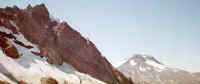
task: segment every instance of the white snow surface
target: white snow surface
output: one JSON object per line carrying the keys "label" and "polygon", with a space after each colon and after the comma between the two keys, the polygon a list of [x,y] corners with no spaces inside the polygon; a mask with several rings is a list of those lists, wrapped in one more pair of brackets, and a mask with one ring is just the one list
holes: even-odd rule
{"label": "white snow surface", "polygon": [[167,67],[165,65],[159,64],[151,60],[147,60],[146,63],[147,64],[148,64],[156,68],[161,69],[165,69]]}
{"label": "white snow surface", "polygon": [[[40,52],[40,51],[37,46],[38,45],[33,44],[27,40],[26,40],[22,34],[14,34],[18,40],[22,42],[26,45],[30,45],[34,47],[35,48],[29,49],[25,48],[15,43],[14,43],[13,39],[8,39],[17,49],[19,53],[22,56],[18,59],[13,59],[9,57],[4,54],[1,48],[0,49],[0,65],[2,65],[5,69],[0,68],[0,80],[4,80],[12,83],[13,84],[14,84],[14,82],[10,80],[5,76],[1,73],[4,72],[9,72],[12,76],[18,80],[23,80],[29,83],[36,84],[40,84],[40,78],[45,77],[52,77],[58,81],[60,83],[58,84],[62,84],[66,81],[70,84],[80,84],[80,79],[83,78],[87,78],[86,82],[87,80],[91,81],[84,84],[106,84],[102,82],[85,74],[81,73],[76,70],[71,66],[65,63],[61,66],[56,65],[52,65],[48,63],[47,63],[45,58],[40,58],[40,57],[33,54],[32,53],[31,51]],[[3,31],[7,33],[12,33],[12,31],[1,26],[0,31]],[[85,81],[83,80],[82,80],[83,82]]]}
{"label": "white snow surface", "polygon": [[140,71],[145,72],[146,70],[147,69],[140,66],[139,69]]}
{"label": "white snow surface", "polygon": [[11,34],[13,32],[11,30],[7,29],[4,27],[0,26],[0,31],[4,32],[8,34]]}
{"label": "white snow surface", "polygon": [[135,66],[137,63],[133,60],[132,59],[129,63],[133,66]]}
{"label": "white snow surface", "polygon": [[5,81],[5,80],[10,83],[12,84],[16,84],[14,82],[9,79],[9,78],[4,75],[5,74],[0,73],[0,79],[1,81]]}
{"label": "white snow surface", "polygon": [[50,20],[53,22],[54,21],[59,22],[63,22],[58,18],[54,17],[53,15],[49,15]]}

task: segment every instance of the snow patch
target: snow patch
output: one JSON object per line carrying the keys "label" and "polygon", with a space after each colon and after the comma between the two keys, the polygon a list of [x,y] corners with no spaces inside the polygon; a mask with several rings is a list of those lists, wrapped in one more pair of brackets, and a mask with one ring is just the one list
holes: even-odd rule
{"label": "snow patch", "polygon": [[0,31],[3,32],[8,33],[6,34],[11,34],[13,32],[11,30],[7,29],[4,27],[0,26]]}
{"label": "snow patch", "polygon": [[137,63],[133,60],[132,59],[129,63],[133,66],[135,66]]}
{"label": "snow patch", "polygon": [[[33,54],[31,51],[38,52],[39,54],[40,50],[39,51],[38,46],[32,43],[25,39],[25,38],[21,33],[17,34],[13,34],[14,33],[10,30],[4,27],[1,27],[0,25],[0,31],[5,32],[8,34],[12,34],[16,37],[16,39],[22,42],[26,45],[33,46],[33,48],[29,49],[23,47],[19,45],[14,42],[14,39],[8,39],[8,41],[12,43],[17,49],[20,55],[21,55],[19,59],[13,59],[9,57],[4,54],[1,48],[0,49],[0,64],[6,69],[0,68],[0,80],[4,80],[9,82],[13,84],[7,77],[2,74],[1,75],[1,71],[5,72],[9,72],[13,77],[18,79],[19,80],[26,80],[26,82],[36,84],[40,84],[40,78],[45,77],[52,77],[56,79],[59,83],[60,84],[64,84],[65,80],[66,81],[71,84],[80,84],[80,77],[88,79],[86,80],[82,80],[82,82],[87,81],[86,84],[106,84],[90,76],[79,72],[72,67],[72,66],[65,63],[64,64],[60,66],[56,65],[52,65],[47,62],[45,58],[42,58]],[[18,28],[14,22],[12,21],[9,22],[15,27]]]}
{"label": "snow patch", "polygon": [[151,60],[147,60],[146,63],[154,67],[161,69],[165,69],[167,67],[165,65],[159,64]]}
{"label": "snow patch", "polygon": [[10,83],[13,84],[17,84],[13,82],[7,77],[3,75],[5,74],[0,73],[0,79],[1,81],[5,81],[5,80]]}
{"label": "snow patch", "polygon": [[78,75],[81,80],[85,80],[80,84],[88,84],[87,81],[89,82],[89,81],[93,84],[106,84],[104,82],[97,80],[89,75],[88,74],[84,74],[79,72],[74,73],[77,75]]}
{"label": "snow patch", "polygon": [[[9,39],[8,40],[13,43],[16,47],[19,53],[19,54],[23,55],[18,59],[11,59],[7,58],[7,60],[10,59],[8,60],[12,61],[7,63],[12,63],[12,65],[8,65],[9,66],[7,67],[14,65],[13,67],[19,67],[20,69],[15,71],[14,75],[16,75],[15,78],[20,78],[22,80],[28,80],[28,82],[35,82],[35,81],[39,84],[40,81],[37,80],[41,80],[39,78],[43,77],[47,77],[49,76],[55,78],[58,82],[63,83],[64,83],[64,78],[70,79],[71,80],[66,80],[71,83],[77,83],[77,84],[79,83],[74,81],[78,81],[79,81],[78,77],[73,75],[68,74],[62,71],[58,68],[55,66],[48,63],[47,63],[45,58],[40,58],[40,57],[33,54],[32,53],[31,51],[34,50],[39,51],[39,49],[33,44],[26,40],[22,34],[18,34],[20,35],[16,35],[17,39],[23,42],[27,45],[30,45],[35,47],[32,49],[28,49],[14,43],[13,40]],[[71,69],[65,65],[67,64],[63,64],[62,66],[68,69]],[[11,67],[9,69],[8,68],[9,72],[13,72],[12,71]],[[4,64],[6,67],[7,65]],[[72,79],[73,81],[71,81]]]}
{"label": "snow patch", "polygon": [[140,66],[139,69],[140,71],[145,72],[146,70],[146,69]]}
{"label": "snow patch", "polygon": [[57,22],[61,22],[60,19],[56,18],[52,15],[49,15],[49,19],[50,17],[51,22],[56,21]]}
{"label": "snow patch", "polygon": [[21,34],[15,34],[13,35],[17,38],[16,39],[22,42],[26,45],[33,46],[33,48],[31,48],[31,51],[38,52],[39,54],[40,50],[36,47],[38,46],[33,44],[32,43],[25,39],[25,37]]}
{"label": "snow patch", "polygon": [[[8,34],[12,34],[15,36],[18,41],[22,42],[26,45],[33,46],[33,49],[32,47],[31,51],[38,52],[39,54],[40,50],[36,47],[38,46],[33,44],[32,43],[25,39],[25,38],[21,33],[17,34],[13,34],[14,33],[10,30],[4,27],[0,27],[0,31],[4,32]],[[14,25],[14,24],[11,20],[10,22]]]}
{"label": "snow patch", "polygon": [[[92,81],[94,81],[94,83],[91,83],[89,82],[85,84],[96,84],[96,80],[100,82],[97,84],[104,84],[104,83],[85,74],[81,73],[80,73],[72,67],[72,66],[65,63],[62,66],[52,65],[48,63],[47,63],[45,58],[42,58],[33,54],[31,51],[40,52],[40,51],[37,46],[38,45],[33,44],[27,40],[26,40],[22,34],[15,34],[13,35],[17,38],[16,39],[22,42],[26,45],[34,46],[33,47],[32,49],[28,49],[23,47],[19,45],[14,42],[14,39],[8,39],[8,41],[12,43],[17,49],[19,53],[22,56],[18,59],[13,59],[9,57],[4,54],[1,48],[0,49],[0,63],[5,69],[0,68],[0,72],[1,71],[8,72],[13,75],[14,78],[17,78],[17,80],[26,80],[26,82],[36,84],[40,84],[40,78],[45,77],[52,77],[58,81],[59,83],[60,84],[64,84],[65,80],[66,81],[71,84],[80,84],[80,76],[77,74],[82,74],[80,75],[84,77],[82,78],[87,78],[87,80]],[[7,33],[12,33],[12,31],[3,27],[2,28],[1,26],[0,31],[3,31]],[[0,79],[4,80],[9,82],[10,80],[1,74],[1,72],[0,73]],[[10,82],[13,84],[15,83]]]}
{"label": "snow patch", "polygon": [[147,67],[147,70],[151,70],[151,67]]}

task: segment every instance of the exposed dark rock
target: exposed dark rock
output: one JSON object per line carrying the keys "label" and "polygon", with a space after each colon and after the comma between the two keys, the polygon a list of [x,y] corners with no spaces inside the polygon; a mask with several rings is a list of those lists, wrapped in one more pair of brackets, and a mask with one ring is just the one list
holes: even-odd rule
{"label": "exposed dark rock", "polygon": [[11,84],[5,81],[1,81],[0,79],[0,84]]}
{"label": "exposed dark rock", "polygon": [[1,37],[0,40],[0,46],[5,54],[9,57],[14,58],[15,58],[15,59],[20,57],[18,52],[14,45],[5,38]]}
{"label": "exposed dark rock", "polygon": [[33,46],[27,45],[24,44],[24,43],[17,40],[14,40],[15,43],[24,47],[29,49],[33,48]]}
{"label": "exposed dark rock", "polygon": [[27,84],[29,83],[25,83],[27,82],[20,80],[22,81],[18,81],[18,84]]}
{"label": "exposed dark rock", "polygon": [[[128,79],[115,69],[112,66],[101,54],[94,44],[90,41],[81,36],[81,34],[75,30],[70,27],[66,22],[62,22],[60,23],[52,20],[49,16],[50,16],[48,11],[44,4],[43,4],[32,7],[29,5],[26,9],[20,9],[15,6],[12,8],[9,7],[5,8],[0,8],[0,26],[2,26],[8,29],[12,30],[13,34],[21,34],[29,41],[34,44],[38,46],[40,50],[40,53],[36,52],[31,52],[39,56],[44,57],[46,58],[48,62],[52,64],[56,64],[60,65],[64,62],[71,64],[74,68],[83,73],[89,74],[90,75],[109,84],[117,84],[118,81],[120,83],[118,84],[132,84],[131,82],[127,83]],[[18,58],[20,56],[15,53],[17,53],[16,49],[10,42],[5,39],[8,38],[13,38],[17,44],[27,48],[32,48],[32,46],[26,45],[22,42],[17,41],[15,37],[11,34],[2,33],[2,35],[0,38],[2,42],[1,45],[2,49],[6,52],[8,48],[14,58]]]}
{"label": "exposed dark rock", "polygon": [[40,82],[41,80],[41,84],[58,84],[58,83],[54,78],[48,77],[43,77],[45,78],[41,78]]}

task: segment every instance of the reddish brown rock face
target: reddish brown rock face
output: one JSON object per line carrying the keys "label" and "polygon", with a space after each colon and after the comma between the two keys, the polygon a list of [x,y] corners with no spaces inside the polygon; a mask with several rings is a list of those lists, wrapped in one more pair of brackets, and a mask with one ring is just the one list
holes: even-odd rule
{"label": "reddish brown rock face", "polygon": [[18,81],[18,84],[28,84],[24,81]]}
{"label": "reddish brown rock face", "polygon": [[0,44],[1,48],[3,51],[7,56],[15,59],[20,57],[18,52],[14,45],[12,44],[6,39],[2,37],[0,39]]}
{"label": "reddish brown rock face", "polygon": [[[130,84],[132,83],[127,83],[123,81],[127,79],[126,77],[120,77],[123,75],[118,75],[112,66],[101,54],[93,43],[90,41],[81,36],[80,33],[74,30],[65,22],[61,22],[61,23],[54,21],[53,21],[49,18],[49,14],[48,11],[44,5],[42,4],[43,5],[38,5],[34,7],[29,6],[25,9],[18,9],[17,7],[0,9],[0,26],[2,26],[11,30],[15,34],[19,34],[19,33],[23,34],[26,39],[39,47],[40,51],[40,53],[34,52],[33,53],[41,56],[47,58],[47,61],[52,64],[57,64],[61,65],[64,62],[70,64],[79,71],[90,75],[109,84],[117,84],[118,81],[121,84]],[[31,46],[25,45],[22,43],[24,42],[14,41],[18,44],[27,48],[32,48]],[[9,38],[4,36],[0,38]],[[10,38],[14,38],[11,34]],[[17,24],[16,25],[16,26],[12,24],[13,23]],[[118,79],[121,78],[120,80]]]}
{"label": "reddish brown rock face", "polygon": [[5,81],[1,81],[0,79],[0,84],[11,84]]}
{"label": "reddish brown rock face", "polygon": [[41,84],[58,84],[58,82],[54,79],[50,77],[46,78],[41,78],[40,82],[41,80]]}

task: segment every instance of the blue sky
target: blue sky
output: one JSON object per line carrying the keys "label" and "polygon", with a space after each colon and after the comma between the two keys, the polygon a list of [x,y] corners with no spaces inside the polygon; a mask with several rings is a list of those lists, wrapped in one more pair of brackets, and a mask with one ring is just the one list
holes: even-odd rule
{"label": "blue sky", "polygon": [[72,27],[80,32],[84,36],[88,38],[95,43],[97,47],[102,53],[102,55],[106,56],[112,64],[116,64],[123,59],[131,56],[135,53],[139,53],[143,52],[151,54],[159,60],[165,64],[170,66],[179,68],[194,72],[200,71],[200,36],[200,4],[200,0],[56,0],[19,0],[0,0],[0,7],[11,6],[16,5],[21,8],[25,8],[29,4],[34,5],[40,3],[44,3],[47,7],[50,13],[55,17],[68,22]]}

